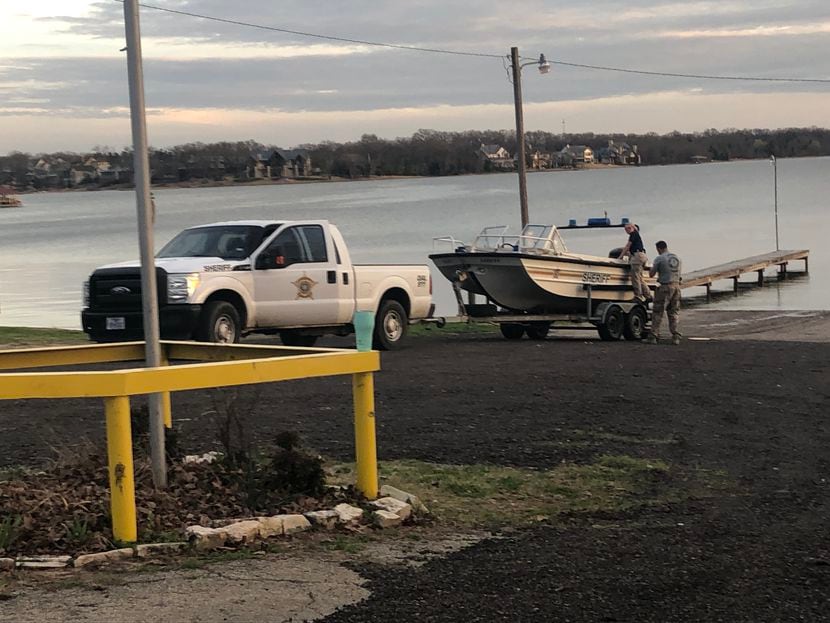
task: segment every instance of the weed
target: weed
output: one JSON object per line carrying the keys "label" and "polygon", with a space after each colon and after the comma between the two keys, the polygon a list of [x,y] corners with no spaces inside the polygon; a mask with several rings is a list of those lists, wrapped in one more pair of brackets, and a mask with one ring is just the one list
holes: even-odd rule
{"label": "weed", "polygon": [[4,552],[10,548],[19,535],[19,531],[23,524],[23,520],[21,515],[5,515],[0,521],[0,552]]}
{"label": "weed", "polygon": [[89,540],[91,533],[87,519],[75,515],[70,523],[65,521],[63,525],[66,533],[66,537],[69,542],[75,545],[83,545]]}
{"label": "weed", "polygon": [[347,537],[339,535],[328,541],[322,541],[321,546],[325,549],[331,551],[340,551],[351,554],[359,553],[361,551],[365,548],[365,541],[356,537]]}

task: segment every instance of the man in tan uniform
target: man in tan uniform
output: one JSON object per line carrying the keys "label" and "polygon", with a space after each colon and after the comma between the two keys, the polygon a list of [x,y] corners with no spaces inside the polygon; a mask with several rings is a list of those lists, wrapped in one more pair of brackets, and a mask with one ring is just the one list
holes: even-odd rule
{"label": "man in tan uniform", "polygon": [[654,301],[651,335],[646,339],[647,343],[654,344],[658,342],[663,313],[667,313],[669,328],[672,334],[672,344],[676,345],[680,343],[680,334],[678,328],[678,321],[681,297],[680,283],[681,279],[681,262],[679,258],[668,250],[666,242],[661,240],[656,245],[658,255],[648,273],[653,277],[656,273],[659,285]]}
{"label": "man in tan uniform", "polygon": [[643,242],[637,225],[633,224],[626,224],[624,228],[625,232],[629,235],[629,239],[619,255],[620,259],[629,256],[630,275],[634,296],[642,302],[647,303],[653,299],[649,288],[644,279],[643,270],[647,262],[647,258]]}

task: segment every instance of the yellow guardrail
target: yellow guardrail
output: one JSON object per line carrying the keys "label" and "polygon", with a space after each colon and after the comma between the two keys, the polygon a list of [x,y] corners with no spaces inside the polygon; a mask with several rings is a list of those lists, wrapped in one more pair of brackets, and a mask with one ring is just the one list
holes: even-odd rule
{"label": "yellow guardrail", "polygon": [[163,362],[196,361],[155,368],[136,367],[107,370],[18,372],[23,369],[144,361],[144,342],[137,342],[0,351],[0,371],[16,370],[12,372],[0,372],[0,400],[35,398],[104,398],[113,532],[115,539],[125,542],[136,542],[137,528],[129,396],[156,393],[164,394],[166,426],[172,426],[169,392],[349,374],[353,375],[353,390],[357,487],[368,498],[377,498],[378,486],[374,410],[373,372],[380,369],[379,353],[335,349],[245,345],[231,345],[162,341]]}

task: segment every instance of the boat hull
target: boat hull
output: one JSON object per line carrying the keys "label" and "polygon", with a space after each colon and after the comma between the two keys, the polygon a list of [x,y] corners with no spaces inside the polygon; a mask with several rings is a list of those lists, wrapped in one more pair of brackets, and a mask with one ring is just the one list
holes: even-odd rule
{"label": "boat hull", "polygon": [[449,253],[430,255],[432,260],[443,275],[452,281],[461,276],[460,286],[464,289],[485,295],[500,307],[513,311],[535,313],[582,313],[587,311],[588,289],[589,284],[592,307],[607,301],[626,302],[634,300],[630,279],[629,267],[622,262],[600,258],[559,256],[545,256],[517,253]]}

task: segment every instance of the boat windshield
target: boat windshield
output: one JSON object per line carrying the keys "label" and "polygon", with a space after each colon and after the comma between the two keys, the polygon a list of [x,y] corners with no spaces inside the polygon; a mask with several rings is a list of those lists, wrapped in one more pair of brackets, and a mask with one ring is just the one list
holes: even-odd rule
{"label": "boat windshield", "polygon": [[515,235],[507,235],[508,226],[495,226],[485,227],[478,235],[473,244],[473,251],[478,252],[487,252],[507,249],[516,251],[519,237]]}
{"label": "boat windshield", "polygon": [[166,244],[156,256],[160,258],[175,257],[219,257],[226,260],[241,260],[249,257],[262,241],[266,232],[262,226],[248,225],[218,225],[216,226],[191,228],[183,231]]}
{"label": "boat windshield", "polygon": [[552,225],[536,225],[528,224],[523,230],[519,240],[519,251],[526,253],[555,254],[556,255],[568,252],[567,248],[563,240],[556,227]]}

